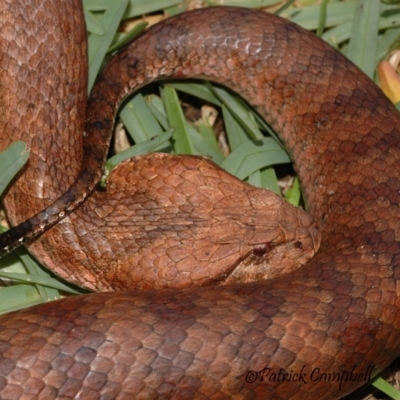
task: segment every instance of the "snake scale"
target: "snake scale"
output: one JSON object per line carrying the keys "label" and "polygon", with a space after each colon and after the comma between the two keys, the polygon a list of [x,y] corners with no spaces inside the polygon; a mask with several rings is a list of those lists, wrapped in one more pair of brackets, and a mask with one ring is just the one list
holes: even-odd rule
{"label": "snake scale", "polygon": [[[66,136],[73,149],[71,154],[63,153],[61,145],[38,138],[38,148],[51,147],[54,158],[45,160],[40,151],[32,156],[38,160],[37,174],[48,164],[58,164],[55,194],[49,194],[44,183],[38,191],[36,203],[30,199],[31,211],[38,212],[62,195],[52,210],[57,218],[66,202],[78,204],[82,187],[69,190],[84,158],[83,182],[96,182],[106,149],[97,159],[83,157],[97,144],[102,151],[103,136],[109,136],[117,103],[131,91],[130,84],[135,81],[136,88],[160,78],[201,78],[221,83],[242,95],[278,132],[289,150],[302,183],[311,214],[321,223],[322,247],[310,262],[287,275],[267,281],[219,286],[100,293],[65,299],[4,316],[0,320],[0,395],[1,399],[71,398],[94,399],[132,398],[211,399],[308,399],[337,398],[351,392],[387,366],[399,352],[400,315],[397,292],[397,268],[400,262],[399,223],[400,182],[397,176],[400,169],[399,114],[373,82],[335,50],[296,25],[263,12],[234,8],[213,8],[182,14],[152,27],[119,54],[106,69],[113,87],[103,80],[96,86],[111,96],[89,104],[87,119],[97,128],[97,138],[85,130],[85,80],[74,57],[85,59],[84,30],[80,2],[65,1],[36,3],[2,0],[0,8],[2,22],[2,45],[9,40],[9,55],[25,54],[33,49],[31,60],[44,75],[35,81],[23,64],[9,62],[1,72],[1,93],[10,105],[15,88],[5,90],[3,80],[7,70],[20,68],[26,76],[26,93],[18,98],[28,98],[33,87],[45,94],[52,86],[64,100],[58,107],[46,102],[40,110],[32,103],[14,105],[19,119],[15,124],[28,132],[30,122],[40,129],[57,124],[69,132]],[[32,243],[30,249],[49,264],[52,243],[55,228],[72,238],[70,228],[75,212]],[[74,79],[65,87],[56,70],[46,69],[40,50],[48,47]],[[19,195],[9,191],[13,203],[20,205],[27,199],[33,176]],[[36,32],[36,39],[16,37],[14,30],[22,24]],[[39,226],[52,220],[48,213],[34,222]],[[96,201],[96,191],[76,212]],[[97,285],[96,277],[88,275],[89,287]],[[57,28],[61,28],[64,41],[56,38]],[[12,222],[18,222],[18,215],[9,215]],[[57,119],[67,109],[66,119]],[[22,227],[20,232],[33,227],[29,224]],[[11,246],[7,237],[2,247]],[[70,271],[73,278],[81,271]],[[83,192],[93,189],[88,184]]]}

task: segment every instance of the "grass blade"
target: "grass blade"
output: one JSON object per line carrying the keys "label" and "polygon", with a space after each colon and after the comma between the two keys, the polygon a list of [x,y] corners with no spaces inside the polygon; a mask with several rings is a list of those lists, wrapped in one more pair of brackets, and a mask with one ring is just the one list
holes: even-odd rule
{"label": "grass blade", "polygon": [[27,161],[29,157],[29,151],[25,143],[21,141],[16,141],[10,145],[7,149],[0,153],[0,163],[1,167],[0,178],[0,194],[2,194],[6,187]]}
{"label": "grass blade", "polygon": [[352,32],[349,45],[347,49],[347,57],[352,61],[360,68],[371,78],[374,76],[377,47],[379,24],[380,8],[381,4],[380,1],[372,0],[358,0],[353,25]]}
{"label": "grass blade", "polygon": [[195,150],[189,135],[182,109],[180,105],[179,99],[175,90],[172,86],[166,85],[163,89],[162,93],[169,126],[175,130],[172,136],[173,144],[176,154],[196,154]]}
{"label": "grass blade", "polygon": [[106,33],[103,35],[97,35],[91,34],[88,39],[88,46],[89,50],[88,54],[89,60],[89,71],[88,94],[91,91],[98,73],[100,70],[109,47],[112,42],[128,3],[128,0],[115,0],[113,6],[108,8],[106,12],[102,15],[101,21]]}

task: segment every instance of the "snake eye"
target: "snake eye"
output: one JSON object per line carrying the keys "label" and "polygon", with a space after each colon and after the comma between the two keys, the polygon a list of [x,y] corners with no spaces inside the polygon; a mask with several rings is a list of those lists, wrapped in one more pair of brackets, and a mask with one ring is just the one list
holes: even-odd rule
{"label": "snake eye", "polygon": [[298,249],[303,250],[303,245],[300,241],[296,241],[294,244],[294,246]]}
{"label": "snake eye", "polygon": [[253,254],[258,257],[260,257],[272,250],[272,247],[270,243],[264,243],[262,244],[258,244],[253,246]]}

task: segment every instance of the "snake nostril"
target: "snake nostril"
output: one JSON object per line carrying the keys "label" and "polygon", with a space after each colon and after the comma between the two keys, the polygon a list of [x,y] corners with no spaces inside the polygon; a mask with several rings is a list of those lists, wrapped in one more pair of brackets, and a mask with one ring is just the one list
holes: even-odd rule
{"label": "snake nostril", "polygon": [[294,244],[294,246],[298,249],[303,250],[303,246],[302,242],[298,241],[297,240]]}

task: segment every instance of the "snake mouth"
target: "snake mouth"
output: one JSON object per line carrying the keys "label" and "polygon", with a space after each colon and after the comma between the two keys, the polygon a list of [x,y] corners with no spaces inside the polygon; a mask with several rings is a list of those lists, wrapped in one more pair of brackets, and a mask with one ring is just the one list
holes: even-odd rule
{"label": "snake mouth", "polygon": [[303,252],[303,243],[299,240],[290,243],[290,253],[295,252],[297,256],[290,257],[282,251],[282,246],[277,246],[271,243],[264,243],[253,245],[251,249],[246,252],[227,272],[223,273],[218,281],[220,285],[225,285],[247,283],[269,280],[288,273],[304,265],[312,256],[314,252],[310,255],[309,253],[298,254]]}

